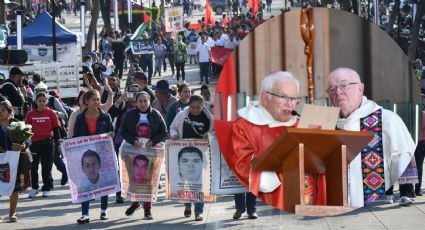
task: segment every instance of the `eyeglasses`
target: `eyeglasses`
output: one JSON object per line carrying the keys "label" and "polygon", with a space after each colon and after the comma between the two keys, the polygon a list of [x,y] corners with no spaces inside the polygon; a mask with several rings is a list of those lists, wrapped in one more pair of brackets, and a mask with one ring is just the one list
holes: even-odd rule
{"label": "eyeglasses", "polygon": [[266,91],[266,93],[276,97],[280,98],[286,103],[296,104],[300,103],[301,99],[300,97],[291,97],[284,95],[280,95],[270,92]]}
{"label": "eyeglasses", "polygon": [[338,88],[342,90],[343,91],[344,91],[348,90],[351,85],[360,84],[359,82],[345,83],[346,82],[342,83],[341,83],[336,86],[332,86],[327,89],[326,92],[331,95],[331,94],[335,94],[336,93]]}

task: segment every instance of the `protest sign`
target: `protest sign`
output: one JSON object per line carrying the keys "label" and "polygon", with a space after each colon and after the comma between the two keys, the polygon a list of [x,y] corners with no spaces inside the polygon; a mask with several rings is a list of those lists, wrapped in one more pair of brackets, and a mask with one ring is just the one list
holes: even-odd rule
{"label": "protest sign", "polygon": [[215,196],[210,194],[210,161],[208,140],[188,139],[183,140],[172,140],[167,141],[167,170],[168,174],[167,189],[167,199],[185,202],[215,202]]}
{"label": "protest sign", "polygon": [[129,198],[132,201],[145,201],[149,202],[156,201],[157,199],[158,186],[160,178],[160,170],[164,160],[165,145],[164,143],[160,143],[152,147],[146,147],[145,144],[149,139],[141,138],[140,143],[143,143],[143,147],[137,148],[125,141],[121,145],[119,154],[121,177],[121,186],[122,196]]}
{"label": "protest sign", "polygon": [[249,191],[241,184],[237,178],[233,173],[227,164],[220,150],[215,134],[209,134],[210,149],[211,161],[211,194],[216,195],[228,195],[230,194],[245,193]]}
{"label": "protest sign", "polygon": [[164,14],[165,16],[165,20],[166,30],[167,32],[171,32],[178,31],[176,32],[184,31],[183,12],[183,7],[172,7],[170,8],[165,8]]}
{"label": "protest sign", "polygon": [[152,39],[142,39],[140,40],[134,40],[130,41],[130,43],[133,54],[153,54],[154,52],[154,43]]}
{"label": "protest sign", "polygon": [[73,203],[79,203],[93,199],[120,191],[120,187],[118,174],[117,159],[114,149],[112,139],[108,134],[99,134],[101,135],[86,136],[63,140],[61,147],[68,175],[71,195]]}
{"label": "protest sign", "polygon": [[0,195],[5,196],[10,196],[15,188],[15,184],[16,180],[19,161],[20,153],[19,151],[7,151],[3,153],[0,153]]}

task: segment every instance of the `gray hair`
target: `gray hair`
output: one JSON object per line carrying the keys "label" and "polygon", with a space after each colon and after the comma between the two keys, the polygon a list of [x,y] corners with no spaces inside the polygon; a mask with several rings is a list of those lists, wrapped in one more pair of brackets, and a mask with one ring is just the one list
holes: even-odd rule
{"label": "gray hair", "polygon": [[293,76],[292,73],[284,71],[278,71],[270,74],[265,77],[262,82],[262,92],[272,91],[273,87],[273,84],[274,86],[276,82],[283,81],[292,81],[296,84],[297,94],[299,93],[300,84],[298,79]]}

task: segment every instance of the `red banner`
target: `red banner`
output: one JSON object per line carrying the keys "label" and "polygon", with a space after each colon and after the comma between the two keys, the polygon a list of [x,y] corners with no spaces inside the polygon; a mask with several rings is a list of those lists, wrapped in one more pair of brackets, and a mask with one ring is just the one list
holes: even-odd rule
{"label": "red banner", "polygon": [[211,58],[212,62],[218,65],[223,66],[226,61],[231,54],[233,50],[234,49],[230,49],[221,47],[212,47],[211,50]]}
{"label": "red banner", "polygon": [[189,29],[201,30],[202,28],[202,24],[196,23],[192,23],[189,25]]}

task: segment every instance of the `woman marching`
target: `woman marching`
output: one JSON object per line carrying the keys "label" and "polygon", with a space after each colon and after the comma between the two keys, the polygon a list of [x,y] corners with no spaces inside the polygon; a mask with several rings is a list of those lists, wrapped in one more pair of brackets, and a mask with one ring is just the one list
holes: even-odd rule
{"label": "woman marching", "polygon": [[[114,131],[112,122],[111,118],[109,114],[104,112],[99,108],[100,104],[100,97],[99,92],[93,89],[90,89],[84,94],[83,99],[86,108],[84,111],[77,115],[75,124],[73,137],[87,136],[108,133],[112,136]],[[78,224],[82,224],[89,223],[89,205],[90,201],[86,201],[81,204],[82,212],[82,217],[76,221]],[[107,210],[108,206],[108,195],[106,195],[101,197],[101,211],[100,220],[107,220],[108,218]]]}
{"label": "woman marching", "polygon": [[[213,115],[206,109],[204,109],[203,103],[203,99],[197,95],[192,95],[189,100],[189,106],[182,111],[178,113],[170,127],[170,135],[172,139],[206,139],[208,132],[212,131],[213,127]],[[203,221],[203,212],[204,202],[196,202],[195,205],[195,221]],[[191,217],[191,203],[185,203],[184,217]]]}
{"label": "woman marching", "polygon": [[60,124],[57,113],[47,106],[48,98],[47,94],[43,92],[36,94],[36,107],[27,114],[25,121],[26,124],[32,125],[32,131],[34,134],[31,139],[32,143],[30,148],[33,158],[31,173],[32,177],[32,189],[29,193],[28,197],[33,199],[37,195],[39,186],[38,181],[38,166],[41,161],[43,186],[42,187],[42,197],[50,197],[50,190],[53,189],[53,180],[51,172],[54,159],[54,145],[53,141],[55,142],[55,146],[59,146],[58,141],[60,138]]}
{"label": "woman marching", "polygon": [[[121,127],[121,135],[127,142],[133,145],[137,148],[142,146],[138,139],[139,137],[148,138],[149,140],[146,146],[149,147],[153,146],[162,141],[167,135],[167,128],[164,120],[159,112],[151,107],[150,102],[150,95],[143,91],[136,94],[136,108],[130,110],[125,114],[124,121]],[[144,219],[147,220],[153,219],[151,211],[151,202],[143,202],[144,214]],[[129,216],[133,214],[135,210],[141,206],[140,202],[132,202],[131,206],[126,210],[125,214]]]}
{"label": "woman marching", "polygon": [[[21,156],[18,165],[18,171],[13,191],[10,196],[9,217],[9,222],[17,222],[18,219],[16,210],[19,196],[19,192],[23,191],[27,188],[29,183],[24,183],[29,180],[29,174],[30,169],[29,162],[28,158],[22,158]],[[8,150],[16,151],[20,151],[24,150],[24,145],[16,144],[12,144],[7,135],[7,127],[14,121],[18,121],[13,119],[13,109],[11,104],[8,100],[4,100],[0,102],[0,154],[1,154]],[[21,174],[26,175],[27,180],[21,181]],[[24,167],[24,162],[27,162],[28,166]],[[2,222],[1,215],[0,217],[0,223]],[[26,154],[22,152],[21,154]]]}

